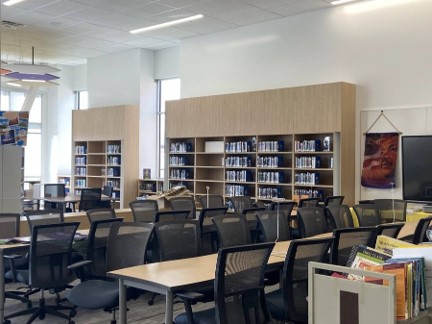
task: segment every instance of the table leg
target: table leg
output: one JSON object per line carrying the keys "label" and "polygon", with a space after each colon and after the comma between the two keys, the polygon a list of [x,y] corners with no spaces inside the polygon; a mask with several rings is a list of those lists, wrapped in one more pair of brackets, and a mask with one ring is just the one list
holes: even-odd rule
{"label": "table leg", "polygon": [[127,322],[127,314],[126,295],[126,287],[122,279],[119,279],[119,320],[120,324],[126,324]]}
{"label": "table leg", "polygon": [[172,324],[173,322],[173,294],[171,291],[167,291],[166,296],[166,301],[165,320],[165,324]]}
{"label": "table leg", "polygon": [[4,263],[4,253],[2,249],[0,249],[0,323],[4,323],[4,317],[5,299],[5,282]]}

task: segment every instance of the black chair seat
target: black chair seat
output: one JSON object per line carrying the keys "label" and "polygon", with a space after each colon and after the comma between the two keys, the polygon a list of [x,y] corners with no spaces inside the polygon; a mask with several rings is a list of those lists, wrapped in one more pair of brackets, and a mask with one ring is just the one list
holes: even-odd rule
{"label": "black chair seat", "polygon": [[[193,315],[194,320],[195,324],[215,324],[216,322],[216,316],[214,307],[206,310],[194,312]],[[182,313],[175,318],[175,324],[189,324],[189,322],[186,313]]]}
{"label": "black chair seat", "polygon": [[286,318],[287,318],[284,313],[283,297],[282,293],[282,289],[277,289],[279,290],[276,290],[266,294],[266,301],[268,310],[271,315],[275,320],[282,321]]}
{"label": "black chair seat", "polygon": [[[117,281],[95,280],[90,280],[81,283],[70,290],[67,299],[77,306],[82,308],[89,309],[99,309],[108,307],[112,307],[118,305],[119,293],[119,286]],[[85,298],[84,296],[89,296],[89,298]]]}

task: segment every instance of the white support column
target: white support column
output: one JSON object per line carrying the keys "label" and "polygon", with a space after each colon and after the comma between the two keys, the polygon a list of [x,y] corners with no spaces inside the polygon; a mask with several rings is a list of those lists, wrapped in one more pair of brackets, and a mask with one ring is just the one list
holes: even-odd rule
{"label": "white support column", "polygon": [[27,92],[25,98],[24,102],[21,108],[21,111],[29,111],[29,113],[31,109],[35,99],[38,93],[39,87],[32,86]]}

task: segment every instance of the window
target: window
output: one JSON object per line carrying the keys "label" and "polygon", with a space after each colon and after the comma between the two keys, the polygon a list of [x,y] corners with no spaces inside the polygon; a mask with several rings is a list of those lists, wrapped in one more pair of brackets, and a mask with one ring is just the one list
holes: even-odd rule
{"label": "window", "polygon": [[165,144],[165,100],[175,100],[180,98],[180,89],[181,83],[179,78],[175,78],[173,79],[159,80],[157,83],[157,90],[158,100],[157,105],[158,109],[157,113],[158,121],[158,161],[157,160],[159,173],[158,176],[160,178],[164,178]]}
{"label": "window", "polygon": [[[41,176],[41,144],[42,126],[41,122],[42,118],[42,111],[43,97],[40,93],[35,99],[29,115],[29,124],[27,138],[27,144],[24,150],[25,154],[24,163],[24,177],[27,179],[34,179],[39,180]],[[1,92],[1,110],[6,111],[20,111],[25,99],[25,93],[23,92],[3,90]]]}
{"label": "window", "polygon": [[76,109],[81,110],[89,109],[88,108],[88,91],[75,91],[75,105]]}

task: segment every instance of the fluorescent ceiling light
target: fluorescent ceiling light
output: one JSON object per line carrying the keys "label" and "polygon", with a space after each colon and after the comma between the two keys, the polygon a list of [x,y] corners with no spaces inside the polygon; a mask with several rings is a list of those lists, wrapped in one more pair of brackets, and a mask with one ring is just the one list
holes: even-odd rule
{"label": "fluorescent ceiling light", "polygon": [[4,68],[15,72],[26,73],[41,74],[48,73],[52,73],[59,72],[60,70],[56,68],[47,65],[39,64],[16,63],[11,63],[9,64],[2,64],[2,68]]}
{"label": "fluorescent ceiling light", "polygon": [[20,2],[25,1],[26,0],[9,0],[5,2],[4,1],[3,5],[10,6],[14,5]]}
{"label": "fluorescent ceiling light", "polygon": [[135,34],[148,31],[167,27],[195,20],[200,19],[204,17],[202,14],[197,14],[199,15],[196,15],[180,19],[167,22],[138,29],[132,30],[130,32],[131,34]]}
{"label": "fluorescent ceiling light", "polygon": [[347,3],[356,1],[360,1],[358,0],[334,0],[330,2],[333,5],[338,5]]}

